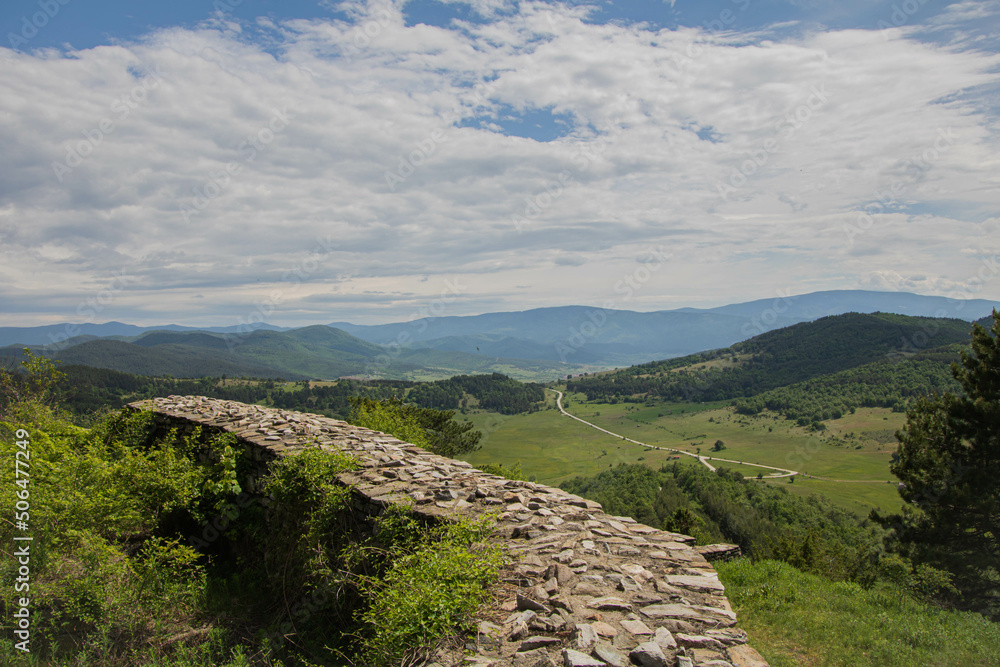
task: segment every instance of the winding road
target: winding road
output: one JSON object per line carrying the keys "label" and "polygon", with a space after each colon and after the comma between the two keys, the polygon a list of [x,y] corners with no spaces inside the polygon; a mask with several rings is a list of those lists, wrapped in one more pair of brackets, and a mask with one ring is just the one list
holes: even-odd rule
{"label": "winding road", "polygon": [[[717,469],[708,461],[716,461],[732,463],[740,465],[762,468],[768,470],[777,471],[767,475],[764,479],[775,479],[796,476],[823,481],[846,483],[870,483],[879,484],[892,483],[897,480],[845,480],[807,475],[799,471],[784,469],[777,467],[728,459],[699,455],[678,449],[647,444],[610,431],[585,420],[570,413],[563,408],[562,404],[563,392],[547,388],[557,394],[557,406],[562,414],[609,435],[647,448],[673,452],[698,459],[704,465],[713,472]],[[757,477],[745,477],[745,479],[757,479]]]}
{"label": "winding road", "polygon": [[[553,389],[549,389],[557,394],[557,406],[561,413],[588,426],[622,440],[636,444],[647,448],[673,452],[695,458],[713,472],[717,469],[708,461],[718,461],[725,462],[777,471],[778,474],[772,473],[766,476],[767,480],[793,476],[802,474],[797,471],[770,466],[727,459],[698,455],[678,449],[647,444],[610,431],[569,413],[562,406],[563,392]],[[756,477],[747,477],[744,479],[756,479]]]}

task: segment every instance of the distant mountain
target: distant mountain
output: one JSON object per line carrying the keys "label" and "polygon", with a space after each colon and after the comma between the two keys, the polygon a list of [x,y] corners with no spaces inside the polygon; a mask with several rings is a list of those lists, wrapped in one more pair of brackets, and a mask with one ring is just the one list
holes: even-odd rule
{"label": "distant mountain", "polygon": [[207,327],[203,328],[175,325],[170,325],[151,327],[143,327],[117,322],[109,322],[100,324],[84,323],[79,324],[67,323],[34,327],[0,327],[0,347],[15,345],[44,345],[59,344],[64,345],[75,344],[75,338],[82,335],[100,338],[116,336],[125,337],[132,337],[153,331],[206,331],[218,333],[239,333],[249,329],[263,329],[281,331],[288,329],[264,323],[258,323],[251,325],[238,325],[222,327]]}
{"label": "distant mountain", "polygon": [[[569,306],[467,316],[436,317],[381,325],[357,325],[343,322],[290,329],[259,323],[251,333],[235,326],[198,329],[176,325],[143,328],[117,322],[101,324],[64,324],[30,328],[0,327],[0,346],[57,344],[48,353],[63,354],[84,342],[109,339],[164,353],[192,353],[191,359],[204,359],[209,352],[228,355],[225,363],[288,376],[329,378],[348,375],[377,373],[381,377],[408,378],[442,377],[444,373],[502,372],[522,380],[552,379],[560,375],[625,366],[687,355],[705,350],[723,348],[773,330],[847,312],[881,312],[915,316],[954,318],[969,321],[988,315],[1000,302],[950,299],[906,293],[841,290],[777,297],[705,309],[687,308],[648,312]],[[97,346],[74,352],[79,356],[88,350],[105,359],[108,348]],[[166,361],[142,361],[144,367],[161,368]],[[189,363],[192,373],[205,373],[197,363]],[[139,365],[139,356],[128,357]]]}
{"label": "distant mountain", "polygon": [[305,379],[306,375],[292,372],[242,358],[219,349],[200,348],[196,346],[177,344],[166,344],[147,346],[113,340],[100,339],[81,343],[49,356],[66,364],[76,364],[150,376],[197,377],[229,375],[234,377],[247,376],[270,378]]}
{"label": "distant mountain", "polygon": [[650,312],[640,312],[571,306],[469,316],[440,317],[380,325],[357,325],[341,322],[330,324],[376,344],[398,343],[414,347],[424,346],[490,356],[501,346],[505,356],[591,364],[627,365],[689,354],[703,350],[724,347],[763,333],[827,316],[852,312],[883,312],[914,316],[956,318],[968,321],[988,315],[1000,303],[983,300],[958,300],[906,293],[843,290],[784,296],[706,309],[687,308]]}
{"label": "distant mountain", "polygon": [[[282,332],[262,329],[242,334],[225,334],[196,331],[157,330],[134,336],[118,336],[96,339],[91,336],[78,336],[68,345],[35,346],[35,351],[65,363],[143,375],[194,378],[220,375],[294,379],[334,379],[347,376],[357,376],[402,379],[441,379],[463,374],[503,372],[519,380],[555,379],[567,373],[596,369],[592,367],[566,365],[553,361],[514,359],[424,348],[416,349],[388,348],[364,341],[340,330],[322,324]],[[12,345],[0,349],[0,356],[17,362],[22,357],[22,345]]]}

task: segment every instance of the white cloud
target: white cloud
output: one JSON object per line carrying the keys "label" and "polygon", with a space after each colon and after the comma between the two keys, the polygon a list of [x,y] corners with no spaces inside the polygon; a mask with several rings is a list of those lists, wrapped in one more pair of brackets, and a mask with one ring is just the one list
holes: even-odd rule
{"label": "white cloud", "polygon": [[[754,298],[780,287],[836,288],[880,284],[941,294],[963,280],[963,251],[980,249],[1000,192],[995,111],[980,91],[997,84],[997,55],[861,29],[816,33],[780,41],[584,22],[581,10],[524,2],[516,15],[502,2],[485,2],[476,9],[493,20],[449,30],[427,26],[405,27],[398,7],[356,3],[357,21],[291,21],[257,26],[256,38],[223,24],[156,32],[140,43],[101,47],[67,54],[0,51],[0,223],[6,320],[14,325],[66,320],[124,270],[132,278],[95,317],[153,323],[231,323],[272,299],[270,320],[284,324],[405,317],[456,277],[468,286],[449,314],[603,301],[648,247],[664,247],[674,256],[624,307],[651,309]],[[553,109],[575,119],[570,136],[547,143],[501,134],[493,116],[507,106],[522,110]],[[79,165],[53,171],[73,151],[88,153]],[[474,116],[488,121],[483,129],[455,125]],[[857,217],[867,204],[871,223]]]}

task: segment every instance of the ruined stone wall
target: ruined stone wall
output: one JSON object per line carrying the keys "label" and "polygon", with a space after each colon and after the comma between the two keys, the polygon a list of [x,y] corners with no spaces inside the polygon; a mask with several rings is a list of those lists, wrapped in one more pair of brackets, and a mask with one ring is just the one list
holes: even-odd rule
{"label": "ruined stone wall", "polygon": [[504,544],[514,563],[497,602],[506,617],[480,622],[464,653],[438,655],[440,665],[591,666],[639,664],[644,667],[767,667],[765,662],[747,642],[716,573],[701,553],[714,554],[726,549],[693,547],[693,538],[640,525],[630,518],[607,515],[597,503],[542,484],[506,479],[477,470],[467,463],[438,456],[391,436],[321,416],[201,397],[173,396],[133,404],[129,407],[153,410],[161,427],[195,428],[235,433],[258,466],[243,488],[254,489],[254,479],[270,462],[311,445],[351,454],[361,463],[358,470],[340,475],[340,482],[351,487],[360,509],[375,515],[388,504],[406,503],[423,516],[446,520],[493,510],[500,515],[493,538]]}

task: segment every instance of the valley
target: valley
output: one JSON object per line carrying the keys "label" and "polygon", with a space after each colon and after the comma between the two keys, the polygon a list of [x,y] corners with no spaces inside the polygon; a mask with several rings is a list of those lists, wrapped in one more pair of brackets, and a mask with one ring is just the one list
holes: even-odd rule
{"label": "valley", "polygon": [[[581,394],[570,394],[568,411],[607,430],[652,446],[674,448],[685,452],[795,470],[803,473],[790,482],[788,477],[768,479],[771,472],[746,465],[712,461],[712,465],[736,471],[748,478],[764,473],[763,481],[800,495],[821,494],[842,507],[865,517],[872,508],[895,510],[900,503],[895,481],[888,468],[895,446],[891,434],[905,423],[905,415],[882,408],[859,408],[855,414],[829,421],[826,432],[816,433],[769,412],[752,418],[739,415],[725,402],[698,404],[661,402],[652,406],[587,402]],[[650,449],[601,432],[561,415],[555,407],[554,395],[550,394],[545,411],[511,416],[477,412],[466,415],[484,435],[481,449],[464,457],[474,465],[496,462],[506,465],[520,464],[522,470],[544,483],[556,485],[577,476],[593,475],[617,465],[639,463],[656,468],[664,464],[701,465],[694,456],[679,456],[669,451]],[[726,449],[713,453],[714,441],[722,440]]]}

